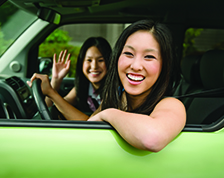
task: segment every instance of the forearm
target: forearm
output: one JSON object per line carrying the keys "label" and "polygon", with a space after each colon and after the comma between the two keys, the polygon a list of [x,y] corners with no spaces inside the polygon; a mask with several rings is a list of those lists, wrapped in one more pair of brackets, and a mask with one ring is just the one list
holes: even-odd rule
{"label": "forearm", "polygon": [[[59,91],[62,80],[63,79],[59,79],[53,78],[51,80],[51,84],[52,88],[58,92]],[[53,105],[53,101],[48,97],[46,95],[45,101],[48,107],[52,106]]]}
{"label": "forearm", "polygon": [[49,99],[53,101],[55,105],[58,109],[64,116],[67,120],[81,120],[85,121],[88,120],[89,116],[87,115],[86,115],[74,107],[70,104],[63,98],[56,92],[58,91],[52,90],[48,95]]}
{"label": "forearm", "polygon": [[146,150],[154,152],[157,152],[164,148],[175,136],[170,134],[166,129],[170,126],[167,123],[161,124],[160,119],[155,119],[147,115],[126,112],[116,109],[106,109],[100,113],[101,115],[102,120],[109,122],[117,131],[121,136],[125,140],[130,144],[135,147],[139,149]]}
{"label": "forearm", "polygon": [[130,113],[126,112],[116,109],[106,109],[100,113],[103,120],[110,123],[117,131],[121,136],[125,140],[130,144],[135,147],[143,150],[147,150],[154,151],[152,147],[149,150],[146,145],[146,140],[149,141],[148,138],[151,137],[150,143],[151,142],[153,141],[153,129],[151,130],[149,129],[148,124],[150,120],[149,116],[145,115]]}
{"label": "forearm", "polygon": [[109,122],[126,141],[133,146],[137,148],[154,152],[158,152],[162,149],[176,137],[181,131],[184,127],[186,122],[186,114],[184,105],[178,100],[174,98],[165,98],[157,104],[150,116],[143,114],[134,113],[126,112],[116,109],[112,108],[107,109],[100,112],[89,119],[91,121],[104,121]]}
{"label": "forearm", "polygon": [[54,90],[59,91],[63,78],[61,79],[52,77],[51,81],[51,85]]}

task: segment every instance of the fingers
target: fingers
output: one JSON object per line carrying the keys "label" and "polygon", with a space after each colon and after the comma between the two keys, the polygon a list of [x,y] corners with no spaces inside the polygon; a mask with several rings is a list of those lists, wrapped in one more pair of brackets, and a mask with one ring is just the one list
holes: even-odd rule
{"label": "fingers", "polygon": [[65,57],[67,53],[67,50],[65,50],[63,54],[61,62],[64,62],[65,61]]}
{"label": "fingers", "polygon": [[32,82],[37,78],[39,78],[39,74],[35,73],[34,73],[29,82],[28,80],[27,83],[31,88],[32,86]]}
{"label": "fingers", "polygon": [[32,83],[29,81],[25,82],[27,83],[29,87],[32,87]]}
{"label": "fingers", "polygon": [[30,80],[31,83],[37,78],[38,74],[36,73],[34,73]]}
{"label": "fingers", "polygon": [[49,96],[48,95],[48,94],[52,89],[51,85],[50,84],[49,76],[47,75],[39,74],[35,73],[27,83],[30,87],[32,86],[32,82],[36,79],[40,79],[41,81],[41,88],[43,95]]}
{"label": "fingers", "polygon": [[69,53],[67,57],[66,62],[69,61],[70,61],[71,54]]}
{"label": "fingers", "polygon": [[[58,62],[59,63],[64,63],[65,62],[66,63],[69,59],[70,61],[70,57],[71,55],[69,52],[68,56],[67,53],[68,52],[66,49],[65,51],[61,51],[59,55]],[[56,63],[56,54],[54,54],[54,63]],[[65,61],[65,57],[66,59],[66,61]],[[66,57],[66,56],[67,54],[67,58]]]}
{"label": "fingers", "polygon": [[71,61],[69,60],[67,61],[66,62],[66,69],[69,70]]}
{"label": "fingers", "polygon": [[49,77],[46,75],[35,73],[34,73],[30,80],[31,85],[32,83],[35,79],[39,79],[43,81],[43,80],[47,80],[45,79]]}
{"label": "fingers", "polygon": [[57,60],[56,62],[56,53],[54,53],[53,58],[53,64],[56,64]]}
{"label": "fingers", "polygon": [[64,51],[61,51],[59,55],[58,62],[61,62],[62,61],[61,57],[62,58]]}

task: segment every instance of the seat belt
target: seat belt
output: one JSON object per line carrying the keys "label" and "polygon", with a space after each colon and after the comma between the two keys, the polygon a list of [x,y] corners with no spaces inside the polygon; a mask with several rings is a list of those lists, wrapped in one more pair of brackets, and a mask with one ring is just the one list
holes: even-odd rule
{"label": "seat belt", "polygon": [[177,96],[172,96],[178,99],[180,99],[188,97],[224,97],[224,87],[221,88],[214,89],[208,90],[204,90],[199,92],[191,93],[183,95]]}

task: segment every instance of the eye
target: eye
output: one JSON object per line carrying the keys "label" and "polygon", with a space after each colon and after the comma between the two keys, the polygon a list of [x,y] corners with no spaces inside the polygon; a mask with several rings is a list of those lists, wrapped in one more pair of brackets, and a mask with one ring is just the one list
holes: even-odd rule
{"label": "eye", "polygon": [[87,57],[86,61],[89,62],[93,61],[91,60],[93,59],[88,59]]}
{"label": "eye", "polygon": [[126,52],[122,53],[129,57],[133,57],[134,55],[130,52]]}
{"label": "eye", "polygon": [[100,58],[99,60],[98,58],[98,62],[104,62],[104,58]]}
{"label": "eye", "polygon": [[152,55],[146,55],[145,58],[148,59],[156,59],[156,57]]}

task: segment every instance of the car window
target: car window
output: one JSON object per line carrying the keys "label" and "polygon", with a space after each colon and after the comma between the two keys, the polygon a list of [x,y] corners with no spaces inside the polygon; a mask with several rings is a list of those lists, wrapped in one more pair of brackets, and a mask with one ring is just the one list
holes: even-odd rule
{"label": "car window", "polygon": [[215,29],[197,28],[188,28],[185,33],[185,37],[183,47],[183,57],[191,55],[199,55],[209,50],[216,49],[224,49],[224,29]]}
{"label": "car window", "polygon": [[79,53],[80,48],[85,40],[90,37],[96,37],[100,36],[105,38],[110,43],[111,47],[112,47],[123,30],[127,25],[128,24],[109,24],[103,23],[105,24],[75,24],[65,25],[60,27],[52,32],[39,47],[39,69],[40,73],[51,75],[52,59],[54,53],[59,54],[61,50],[63,50],[67,49],[70,54],[71,52],[71,58],[72,64],[70,68],[70,71],[67,77],[74,77],[75,75],[75,69],[77,57]]}
{"label": "car window", "polygon": [[0,8],[0,45],[0,56],[5,52],[7,48],[11,45],[20,34],[37,18],[35,16],[19,9],[14,5],[8,1],[7,2],[3,4]]}
{"label": "car window", "polygon": [[[198,28],[190,28],[186,30],[185,35],[183,46],[183,55],[181,63],[182,80],[175,94],[183,97],[179,97],[185,106],[187,113],[187,124],[206,124],[219,123],[223,118],[223,112],[224,98],[222,93],[223,91],[223,68],[224,60],[223,62],[224,50],[224,29]],[[207,94],[203,94],[203,92],[207,92]]]}

